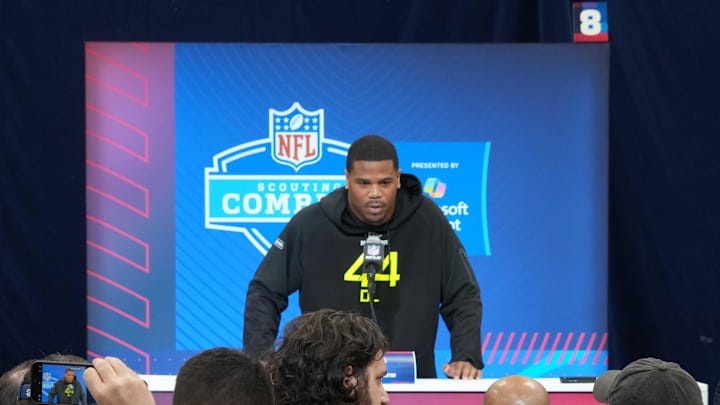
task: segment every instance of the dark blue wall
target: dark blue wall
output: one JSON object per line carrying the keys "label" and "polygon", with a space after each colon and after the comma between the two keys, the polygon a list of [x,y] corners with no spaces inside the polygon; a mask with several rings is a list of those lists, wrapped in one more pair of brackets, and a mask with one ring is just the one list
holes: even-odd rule
{"label": "dark blue wall", "polygon": [[[2,95],[0,153],[0,372],[25,359],[56,351],[84,354],[86,347],[85,310],[84,69],[84,40],[317,42],[570,42],[571,36],[570,1],[469,0],[465,1],[322,0],[266,1],[118,0],[90,1],[0,0],[0,91]],[[712,388],[720,377],[720,162],[716,155],[720,149],[720,58],[714,57],[720,46],[720,29],[715,21],[720,5],[708,2],[609,2],[611,40],[610,131],[609,322],[611,367],[619,367],[638,357],[650,355],[676,361]]]}

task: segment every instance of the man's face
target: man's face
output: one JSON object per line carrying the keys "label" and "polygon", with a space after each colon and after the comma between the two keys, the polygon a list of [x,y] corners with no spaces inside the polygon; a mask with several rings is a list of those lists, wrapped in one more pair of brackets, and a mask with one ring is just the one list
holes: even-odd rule
{"label": "man's face", "polygon": [[70,370],[66,370],[65,372],[64,379],[66,383],[70,383],[74,381],[75,376],[74,371]]}
{"label": "man's face", "polygon": [[385,224],[391,219],[394,212],[397,192],[400,186],[400,171],[394,169],[392,160],[384,160],[382,161],[354,161],[351,172],[345,172],[346,178],[346,187],[348,191],[348,204],[354,215],[367,224],[376,226]]}
{"label": "man's face", "polygon": [[366,369],[367,385],[366,389],[361,390],[360,401],[358,402],[362,405],[384,405],[389,404],[389,397],[382,384],[382,378],[387,374],[387,370],[383,353],[378,353],[375,360],[370,363]]}

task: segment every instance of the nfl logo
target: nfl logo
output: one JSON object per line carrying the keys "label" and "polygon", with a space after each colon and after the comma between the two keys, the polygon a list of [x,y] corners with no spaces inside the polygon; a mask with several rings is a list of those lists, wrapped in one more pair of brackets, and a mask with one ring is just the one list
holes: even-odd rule
{"label": "nfl logo", "polygon": [[368,255],[377,256],[380,254],[380,245],[374,244],[369,244],[367,249],[367,253]]}
{"label": "nfl logo", "polygon": [[313,111],[306,110],[296,101],[290,108],[284,111],[269,109],[269,134],[271,142],[273,160],[280,164],[290,166],[297,172],[301,167],[313,164],[321,160],[322,154],[322,145],[324,134],[324,110],[320,109]]}

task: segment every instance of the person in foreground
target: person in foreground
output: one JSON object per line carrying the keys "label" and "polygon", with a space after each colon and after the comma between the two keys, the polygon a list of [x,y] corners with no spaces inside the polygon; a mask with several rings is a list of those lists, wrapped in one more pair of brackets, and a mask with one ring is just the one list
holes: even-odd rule
{"label": "person in foreground", "polygon": [[0,377],[0,405],[30,404],[30,377],[29,377],[31,365],[35,359],[30,359],[19,364],[4,373]]}
{"label": "person in foreground", "polygon": [[119,359],[114,357],[107,357],[103,358],[95,358],[92,362],[93,367],[88,367],[84,373],[84,378],[88,388],[98,405],[154,405],[155,401],[146,383],[140,377],[123,362]]}
{"label": "person in foreground", "polygon": [[517,375],[511,375],[499,379],[490,385],[484,396],[483,405],[550,405],[549,395],[544,386],[537,381],[528,377]]}
{"label": "person in foreground", "polygon": [[[289,221],[261,263],[248,287],[244,320],[244,351],[253,358],[264,358],[272,349],[277,335],[281,313],[288,307],[288,296],[299,289],[301,311],[307,312],[325,308],[353,311],[374,317],[389,340],[392,350],[416,352],[418,378],[435,378],[434,346],[440,314],[450,330],[452,357],[442,370],[450,377],[468,379],[479,378],[484,365],[481,357],[480,330],[482,307],[479,288],[464,248],[440,208],[423,193],[422,182],[413,175],[400,173],[396,148],[386,139],[376,135],[367,135],[356,140],[348,150],[345,172],[345,187],[336,189],[316,203],[302,209]],[[363,244],[370,236],[379,238],[385,251],[375,277],[374,289],[364,265]]]}
{"label": "person in foreground", "polygon": [[325,404],[330,405],[350,404],[365,405],[383,405],[389,403],[389,397],[382,384],[382,379],[387,373],[384,357],[388,344],[381,330],[372,320],[362,315],[348,312],[331,310],[319,310],[301,315],[288,323],[278,350],[270,355],[267,366],[274,385],[277,405]]}
{"label": "person in foreground", "polygon": [[657,404],[670,405],[699,405],[703,404],[701,392],[696,380],[676,363],[649,357],[636,360],[628,364],[621,370],[609,370],[601,375],[596,381],[593,390],[593,395],[597,401],[614,405],[653,405]]}
{"label": "person in foreground", "polygon": [[213,405],[217,404],[236,405],[270,405],[274,404],[273,388],[267,373],[263,366],[259,362],[252,360],[239,350],[223,347],[206,350],[190,358],[180,369],[177,375],[173,398],[173,405]]}
{"label": "person in foreground", "polygon": [[88,403],[86,392],[82,385],[76,376],[75,371],[71,368],[66,368],[62,379],[58,379],[53,385],[48,395],[48,403],[73,404],[81,404],[85,405]]}

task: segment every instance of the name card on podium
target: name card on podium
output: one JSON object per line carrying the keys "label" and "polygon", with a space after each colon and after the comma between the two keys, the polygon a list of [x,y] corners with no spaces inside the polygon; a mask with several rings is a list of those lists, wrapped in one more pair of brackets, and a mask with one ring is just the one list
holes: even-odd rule
{"label": "name card on podium", "polygon": [[416,357],[414,351],[401,352],[399,351],[390,351],[385,353],[384,357],[388,373],[383,379],[383,384],[390,383],[414,383],[416,379]]}

